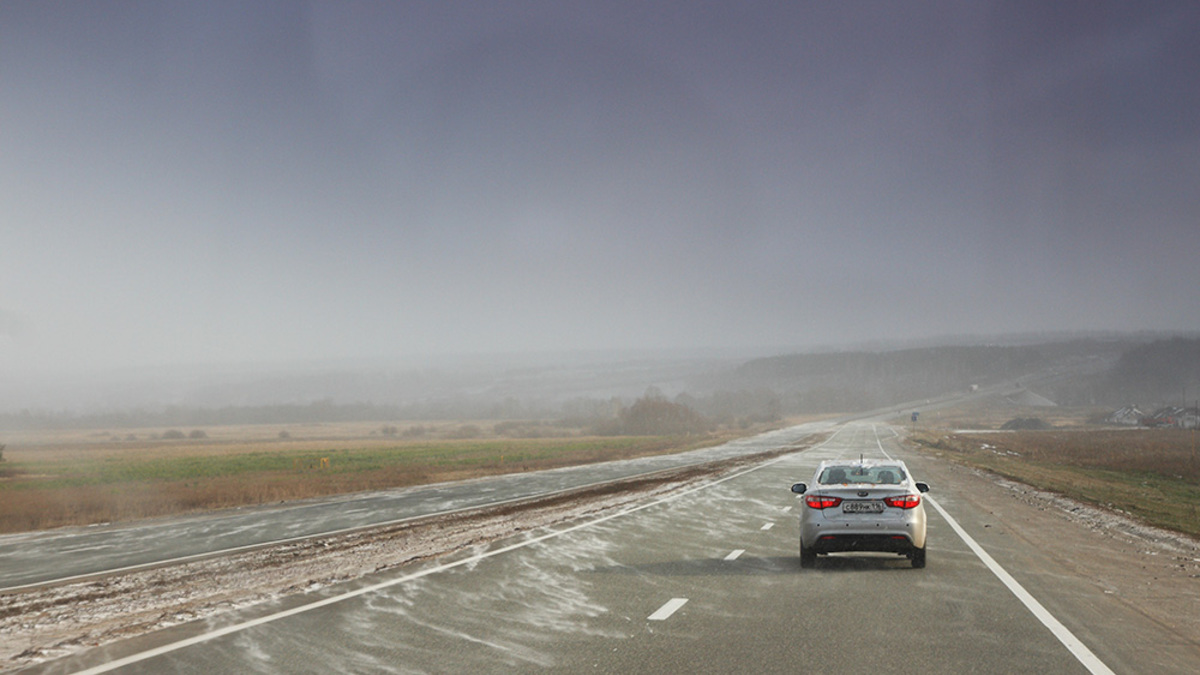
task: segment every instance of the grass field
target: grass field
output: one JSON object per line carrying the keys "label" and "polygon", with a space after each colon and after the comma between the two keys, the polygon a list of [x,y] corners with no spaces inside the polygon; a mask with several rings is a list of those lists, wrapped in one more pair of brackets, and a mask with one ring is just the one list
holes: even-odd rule
{"label": "grass field", "polygon": [[[14,532],[135,519],[445,481],[683,451],[729,440],[733,433],[679,437],[598,437],[581,435],[582,431],[530,425],[475,423],[430,423],[399,428],[375,424],[315,425],[285,429],[261,427],[206,428],[202,438],[192,438],[193,433],[82,431],[26,434],[9,439],[0,468],[0,532]],[[759,430],[742,430],[739,436]]]}
{"label": "grass field", "polygon": [[1015,480],[1102,507],[1125,512],[1153,525],[1193,535],[1200,535],[1200,435],[1196,431],[1173,429],[1104,429],[1064,423],[1063,428],[1045,431],[983,432],[964,433],[942,428],[918,428],[910,433],[910,439],[923,450],[943,458],[992,471]]}

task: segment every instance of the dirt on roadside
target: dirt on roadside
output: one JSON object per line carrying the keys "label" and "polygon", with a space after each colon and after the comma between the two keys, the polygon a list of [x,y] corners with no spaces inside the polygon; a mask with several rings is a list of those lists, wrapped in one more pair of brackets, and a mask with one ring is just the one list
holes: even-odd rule
{"label": "dirt on roadside", "polygon": [[1034,549],[1050,559],[1047,565],[1039,570],[1020,570],[1014,574],[1081,579],[1124,609],[1150,620],[1112,627],[1115,617],[1095,618],[1101,633],[1111,631],[1145,651],[1147,669],[1157,661],[1161,672],[1190,672],[1200,660],[1200,540],[1169,530],[1148,526],[1125,514],[1095,507],[1000,476],[985,470],[936,459],[922,462],[923,477],[937,489],[938,485],[953,485],[955,498],[970,503],[978,513],[986,515],[985,531],[1021,541],[1020,551]]}
{"label": "dirt on roadside", "polygon": [[[307,593],[437,557],[488,545],[493,541],[561,523],[602,516],[803,448],[793,447],[739,459],[679,469],[512,504],[430,518],[165,567],[0,595],[0,670],[20,668],[147,633],[283,597]],[[1095,508],[976,469],[930,459],[926,479],[935,485],[954,485],[956,497],[969,502],[997,528],[1048,554],[1063,572],[1092,584],[1128,609],[1149,618],[1174,655],[1157,653],[1157,657],[1178,659],[1200,654],[1200,542],[1182,535],[1145,526],[1124,515]]]}
{"label": "dirt on roadside", "polygon": [[123,574],[100,576],[92,580],[0,594],[0,670],[18,668],[66,656],[84,650],[286,596],[306,593],[433,558],[486,545],[493,541],[561,523],[598,517],[804,448],[807,444],[713,463],[670,470],[499,506],[418,519],[399,524],[263,548],[247,552]]}

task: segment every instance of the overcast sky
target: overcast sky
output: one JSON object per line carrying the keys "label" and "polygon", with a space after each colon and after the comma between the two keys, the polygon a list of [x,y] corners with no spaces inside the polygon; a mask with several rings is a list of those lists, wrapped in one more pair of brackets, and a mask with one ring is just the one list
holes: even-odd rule
{"label": "overcast sky", "polygon": [[1057,330],[1200,329],[1200,4],[1180,2],[619,2],[88,2],[0,2],[0,369],[19,370],[360,358],[405,360],[423,355],[553,350],[746,348],[849,344],[870,340]]}

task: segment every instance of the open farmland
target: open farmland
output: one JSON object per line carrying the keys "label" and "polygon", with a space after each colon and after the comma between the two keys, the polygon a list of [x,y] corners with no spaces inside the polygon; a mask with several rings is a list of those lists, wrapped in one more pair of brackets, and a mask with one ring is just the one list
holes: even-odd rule
{"label": "open farmland", "polygon": [[963,432],[944,429],[918,429],[909,434],[912,444],[943,459],[981,468],[1041,489],[1048,490],[1107,509],[1124,512],[1153,525],[1193,535],[1200,535],[1200,434],[1193,430],[1169,429],[1107,429],[1078,427],[1043,431],[990,432],[984,431]]}
{"label": "open farmland", "polygon": [[201,435],[193,430],[122,433],[99,431],[61,432],[20,436],[9,443],[0,467],[0,532],[13,532],[172,515],[186,512],[270,503],[353,492],[430,483],[683,451],[728,440],[732,435],[607,437],[585,436],[578,428],[482,423],[437,423],[398,427],[375,424],[314,425],[288,429],[253,427],[206,428]]}
{"label": "open farmland", "polygon": [[[950,407],[921,412],[917,430],[933,428],[947,430],[998,430],[1006,423],[1014,419],[1025,418],[1035,418],[1044,421],[1047,425],[1056,429],[1096,429],[1100,427],[1100,421],[1113,409],[1104,407],[1034,406],[1014,405],[1001,397],[990,397],[975,401],[971,401]],[[910,428],[906,414],[898,422]]]}

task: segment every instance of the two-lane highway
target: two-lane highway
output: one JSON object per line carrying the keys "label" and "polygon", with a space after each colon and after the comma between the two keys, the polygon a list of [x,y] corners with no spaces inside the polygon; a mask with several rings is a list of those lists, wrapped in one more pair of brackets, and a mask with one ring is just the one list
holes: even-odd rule
{"label": "two-lane highway", "polygon": [[[746,470],[712,483],[596,519],[495,543],[467,553],[172,629],[44,665],[43,672],[314,672],[611,672],[1040,672],[1071,673],[1139,672],[1151,662],[1156,672],[1182,672],[1196,646],[1161,645],[1172,659],[1149,660],[1128,637],[1153,635],[1153,626],[1099,589],[1065,575],[1050,558],[993,535],[953,485],[939,484],[937,461],[905,453],[887,429],[861,423],[843,428],[821,446]],[[931,481],[939,508],[930,509],[929,567],[914,571],[903,557],[824,557],[814,570],[800,570],[796,556],[798,499],[787,490],[790,483],[807,478],[821,458],[886,454],[906,459],[919,477]]]}
{"label": "two-lane highway", "polygon": [[366,493],[292,503],[274,508],[249,508],[123,525],[108,525],[86,528],[64,528],[52,531],[0,536],[0,592],[116,571],[124,571],[312,537],[330,535],[361,528],[382,526],[422,517],[501,504],[663,470],[734,458],[791,446],[833,426],[828,421],[787,428],[695,451],[536,472],[512,474],[483,479]]}

